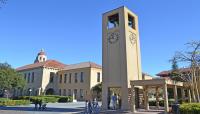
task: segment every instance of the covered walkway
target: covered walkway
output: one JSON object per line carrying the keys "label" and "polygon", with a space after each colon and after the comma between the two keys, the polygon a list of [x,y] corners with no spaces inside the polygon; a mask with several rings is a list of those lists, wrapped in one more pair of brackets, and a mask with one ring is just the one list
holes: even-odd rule
{"label": "covered walkway", "polygon": [[[156,90],[156,105],[158,110],[159,108],[159,100],[158,89],[161,88],[163,89],[164,103],[164,110],[165,114],[168,114],[169,110],[168,95],[167,87],[173,88],[174,92],[173,91],[174,95],[175,102],[178,102],[177,87],[181,88],[182,99],[186,98],[185,97],[185,91],[183,87],[183,82],[179,82],[168,79],[162,78],[157,78],[159,79],[145,80],[135,80],[130,82],[131,86],[131,110],[134,114],[138,114],[135,112],[137,112],[135,108],[135,87],[139,86],[143,88],[144,104],[145,110],[149,111],[149,102],[148,89],[151,88],[155,88]],[[190,92],[191,91],[188,91],[189,93],[188,93],[190,97]]]}

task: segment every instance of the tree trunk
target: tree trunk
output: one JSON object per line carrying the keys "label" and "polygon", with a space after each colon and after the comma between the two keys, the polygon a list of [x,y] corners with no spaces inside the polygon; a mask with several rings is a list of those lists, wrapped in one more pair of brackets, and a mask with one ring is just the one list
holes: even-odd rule
{"label": "tree trunk", "polygon": [[194,86],[196,95],[197,101],[198,102],[200,102],[199,95],[198,86],[196,74],[196,69],[195,71],[196,68],[193,69],[194,80],[194,84],[195,88]]}

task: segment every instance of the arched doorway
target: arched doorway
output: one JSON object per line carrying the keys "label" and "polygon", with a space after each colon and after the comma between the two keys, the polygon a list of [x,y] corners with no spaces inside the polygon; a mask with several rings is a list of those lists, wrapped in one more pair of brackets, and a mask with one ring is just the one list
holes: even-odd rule
{"label": "arched doorway", "polygon": [[54,89],[53,88],[49,88],[48,90],[47,88],[46,95],[54,95]]}

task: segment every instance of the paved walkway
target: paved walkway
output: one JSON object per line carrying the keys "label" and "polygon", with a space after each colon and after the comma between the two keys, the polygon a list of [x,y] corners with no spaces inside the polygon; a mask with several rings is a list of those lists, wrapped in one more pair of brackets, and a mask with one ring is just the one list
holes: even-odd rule
{"label": "paved walkway", "polygon": [[[33,104],[26,106],[22,106],[6,107],[0,107],[0,114],[83,114],[84,110],[85,102],[78,102],[76,103],[48,103],[47,106],[47,110],[43,111],[36,111],[34,110],[34,106]],[[110,110],[108,111],[103,111],[99,114],[132,114],[131,112],[127,111],[114,111]],[[162,111],[151,110],[150,112],[146,112],[143,110],[137,110],[139,111],[135,114],[162,114]]]}

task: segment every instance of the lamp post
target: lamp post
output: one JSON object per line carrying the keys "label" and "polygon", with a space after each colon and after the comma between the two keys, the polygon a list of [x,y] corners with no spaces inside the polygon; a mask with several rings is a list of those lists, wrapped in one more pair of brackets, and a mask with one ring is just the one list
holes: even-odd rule
{"label": "lamp post", "polygon": [[29,89],[29,100],[30,102],[30,98],[32,90],[33,89]]}
{"label": "lamp post", "polygon": [[7,100],[8,98],[8,92],[5,88],[4,92],[6,96]]}

